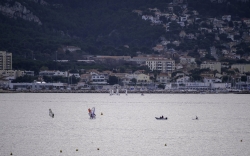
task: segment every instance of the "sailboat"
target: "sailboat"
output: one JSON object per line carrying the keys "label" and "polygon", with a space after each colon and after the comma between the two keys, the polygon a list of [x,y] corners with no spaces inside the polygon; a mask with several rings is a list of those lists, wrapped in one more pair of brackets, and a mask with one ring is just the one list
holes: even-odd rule
{"label": "sailboat", "polygon": [[126,88],[125,93],[127,96],[127,90]]}
{"label": "sailboat", "polygon": [[119,89],[117,89],[116,92],[117,95],[119,95]]}
{"label": "sailboat", "polygon": [[93,107],[90,111],[90,108],[88,109],[89,113],[90,119],[95,119],[96,118],[95,111],[95,107]]}

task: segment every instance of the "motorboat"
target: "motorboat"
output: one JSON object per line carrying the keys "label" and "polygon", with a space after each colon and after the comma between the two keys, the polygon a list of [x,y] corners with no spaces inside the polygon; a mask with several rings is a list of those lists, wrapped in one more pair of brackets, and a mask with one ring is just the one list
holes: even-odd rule
{"label": "motorboat", "polygon": [[169,118],[165,117],[166,118],[159,117],[154,117],[158,120],[167,120]]}

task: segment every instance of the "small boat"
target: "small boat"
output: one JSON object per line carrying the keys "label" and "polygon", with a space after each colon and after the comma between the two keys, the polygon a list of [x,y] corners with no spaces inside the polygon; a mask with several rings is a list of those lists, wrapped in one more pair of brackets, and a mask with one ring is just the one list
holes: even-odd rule
{"label": "small boat", "polygon": [[197,117],[192,119],[193,120],[199,120],[197,116],[195,116]]}
{"label": "small boat", "polygon": [[167,120],[169,118],[165,117],[167,118],[155,117],[157,120]]}

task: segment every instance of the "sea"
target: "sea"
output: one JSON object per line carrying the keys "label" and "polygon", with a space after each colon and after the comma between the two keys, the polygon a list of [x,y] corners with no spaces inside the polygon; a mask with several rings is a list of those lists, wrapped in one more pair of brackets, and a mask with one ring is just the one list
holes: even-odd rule
{"label": "sea", "polygon": [[[110,95],[106,93],[3,93],[0,96],[0,156],[14,155],[19,156],[250,156],[250,94],[148,94],[130,94]],[[87,110],[95,107],[96,118],[91,120]],[[167,120],[155,120],[161,116],[167,117]],[[54,119],[49,114],[49,108],[54,114]],[[198,120],[194,120],[197,115]]]}

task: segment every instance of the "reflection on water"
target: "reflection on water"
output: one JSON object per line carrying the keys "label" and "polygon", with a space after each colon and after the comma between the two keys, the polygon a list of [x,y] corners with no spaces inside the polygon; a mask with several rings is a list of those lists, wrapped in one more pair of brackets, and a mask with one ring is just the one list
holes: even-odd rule
{"label": "reflection on water", "polygon": [[[130,94],[127,96],[124,94],[110,96],[109,94],[40,94],[32,93],[30,94],[0,94],[0,151],[1,155],[33,155],[144,155],[174,155],[193,155],[202,156],[219,155],[250,155],[250,151],[249,147],[250,141],[250,95],[222,94],[185,94],[146,94],[142,96],[139,94]],[[89,119],[88,108],[96,107],[96,119]],[[156,120],[155,117],[163,116],[168,118],[168,120]],[[54,118],[49,116],[49,108],[54,112]],[[200,120],[191,120],[198,116]]]}

